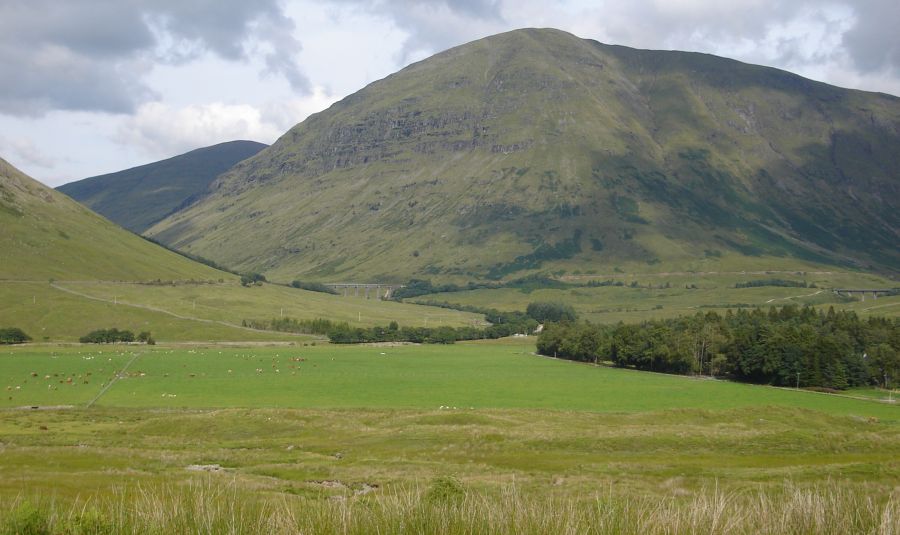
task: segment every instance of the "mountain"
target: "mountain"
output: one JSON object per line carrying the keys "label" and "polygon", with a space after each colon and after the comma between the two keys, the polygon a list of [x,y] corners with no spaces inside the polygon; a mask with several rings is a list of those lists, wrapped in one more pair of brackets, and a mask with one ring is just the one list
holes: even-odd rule
{"label": "mountain", "polygon": [[66,196],[47,187],[24,174],[4,160],[0,158],[0,280],[15,280],[46,281],[50,278],[74,280],[86,280],[211,279],[232,276],[185,258],[117,226]]}
{"label": "mountain", "polygon": [[183,257],[118,226],[61,193],[38,183],[0,158],[0,327],[18,326],[39,341],[74,341],[94,329],[115,327],[135,332],[150,331],[161,341],[199,341],[304,340],[288,333],[258,331],[241,326],[244,320],[266,321],[279,316],[309,320],[323,318],[356,326],[384,325],[396,320],[405,325],[470,325],[481,318],[475,314],[445,314],[433,308],[376,299],[352,298],[270,284],[243,288],[237,277]]}
{"label": "mountain", "polygon": [[897,273],[900,268],[900,195],[900,99],[892,96],[838,88],[782,71],[699,53],[639,50],[599,43],[556,30],[526,29],[493,36],[442,52],[372,84],[295,126],[264,152],[245,160],[214,181],[204,198],[154,225],[147,233],[168,244],[239,269],[283,279],[404,281],[412,277],[461,280],[510,278],[532,273],[746,269],[840,265]]}
{"label": "mountain", "polygon": [[216,177],[237,163],[256,154],[268,146],[254,141],[232,141],[194,150],[172,158],[122,171],[88,178],[63,185],[57,189],[129,230],[140,233],[176,210],[188,204],[199,194],[203,192]]}

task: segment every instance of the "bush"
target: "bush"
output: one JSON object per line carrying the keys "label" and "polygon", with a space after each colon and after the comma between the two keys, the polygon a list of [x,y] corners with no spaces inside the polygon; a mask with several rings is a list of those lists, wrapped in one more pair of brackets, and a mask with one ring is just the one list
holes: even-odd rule
{"label": "bush", "polygon": [[94,508],[83,511],[72,520],[66,528],[65,532],[75,535],[104,535],[116,533],[116,528],[112,521],[108,519],[105,515]]}
{"label": "bush", "polygon": [[43,535],[51,533],[48,520],[45,513],[27,501],[21,504],[9,514],[5,522],[3,528],[3,533],[13,535]]}
{"label": "bush", "polygon": [[156,345],[155,339],[153,339],[149,331],[143,331],[137,336],[137,341],[143,343],[150,345]]}
{"label": "bush", "polygon": [[441,503],[454,502],[462,500],[466,494],[466,489],[457,478],[450,476],[441,476],[434,479],[431,484],[424,497],[425,501],[432,504]]}
{"label": "bush", "polygon": [[0,328],[0,344],[18,344],[27,342],[32,340],[32,338],[19,328],[12,327],[10,328]]}
{"label": "bush", "polygon": [[257,273],[250,273],[241,275],[241,285],[247,287],[256,284],[260,284],[267,281],[264,275]]}

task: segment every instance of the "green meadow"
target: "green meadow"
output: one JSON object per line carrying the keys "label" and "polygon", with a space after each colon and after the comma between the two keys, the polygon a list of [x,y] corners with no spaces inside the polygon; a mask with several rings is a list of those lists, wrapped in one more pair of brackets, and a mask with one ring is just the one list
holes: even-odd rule
{"label": "green meadow", "polygon": [[277,347],[242,347],[84,346],[52,349],[20,347],[3,350],[0,371],[7,384],[3,407],[42,405],[85,405],[113,380],[112,384],[94,405],[108,407],[195,409],[273,407],[321,409],[355,408],[438,409],[442,406],[461,411],[489,409],[529,409],[626,413],[684,409],[725,410],[767,406],[814,410],[829,414],[893,421],[900,419],[900,407],[834,395],[595,366],[535,356],[533,338],[506,339],[503,343],[462,343],[451,345],[346,346],[297,344]]}
{"label": "green meadow", "polygon": [[[737,532],[846,533],[896,533],[896,485],[900,475],[900,407],[881,401],[881,391],[860,390],[851,397],[593,366],[535,356],[533,337],[444,345],[336,346],[299,341],[293,345],[23,346],[0,350],[0,526],[19,526],[30,517],[62,533],[166,532],[253,533],[265,532],[526,533]],[[98,522],[106,531],[86,530]]]}
{"label": "green meadow", "polygon": [[154,285],[129,282],[0,282],[0,326],[18,326],[38,342],[72,342],[94,329],[114,327],[136,331],[151,331],[159,342],[188,341],[307,341],[312,337],[274,332],[262,332],[241,328],[243,320],[269,320],[283,316],[300,319],[324,318],[360,326],[386,325],[392,321],[408,326],[433,325],[470,325],[483,319],[481,315],[409,304],[350,296],[344,297],[268,284],[246,288],[229,279],[222,283],[191,283],[180,281],[173,285]]}
{"label": "green meadow", "polygon": [[[893,317],[900,315],[900,296],[884,296],[873,299],[870,294],[864,298],[835,295],[832,288],[894,288],[897,282],[874,275],[851,272],[774,272],[739,273],[662,273],[583,275],[564,277],[567,282],[582,285],[563,288],[521,289],[513,288],[487,289],[432,294],[406,300],[419,303],[442,302],[503,310],[524,310],[530,302],[553,301],[571,304],[583,319],[596,323],[637,322],[649,319],[663,319],[713,310],[721,313],[730,308],[783,306],[790,304],[853,310],[863,318],[871,315]],[[811,288],[768,286],[736,288],[736,284],[767,279],[779,279],[809,284]],[[589,281],[620,281],[624,286],[584,287]]]}

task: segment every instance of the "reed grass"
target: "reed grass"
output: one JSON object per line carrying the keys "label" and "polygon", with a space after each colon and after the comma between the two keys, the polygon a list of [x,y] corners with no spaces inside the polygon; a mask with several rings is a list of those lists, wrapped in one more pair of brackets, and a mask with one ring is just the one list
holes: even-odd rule
{"label": "reed grass", "polygon": [[530,494],[509,484],[496,494],[467,490],[458,493],[430,492],[434,487],[406,488],[354,497],[302,497],[252,494],[232,483],[221,483],[208,480],[182,485],[124,488],[104,498],[81,498],[69,503],[38,497],[18,497],[0,506],[0,528],[3,533],[35,534],[44,533],[85,534],[126,533],[157,534],[188,533],[229,534],[308,534],[331,533],[347,535],[388,533],[457,535],[468,534],[713,534],[857,534],[894,535],[900,532],[900,518],[897,495],[875,496],[834,483],[810,487],[792,486],[789,482],[775,491],[723,491],[716,487],[705,488],[692,495],[659,498],[604,495],[564,498]]}

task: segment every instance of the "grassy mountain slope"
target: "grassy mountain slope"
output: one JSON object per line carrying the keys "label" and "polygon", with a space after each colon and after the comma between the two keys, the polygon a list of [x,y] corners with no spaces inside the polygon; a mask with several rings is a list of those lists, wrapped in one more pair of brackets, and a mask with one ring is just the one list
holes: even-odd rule
{"label": "grassy mountain slope", "polygon": [[212,183],[208,197],[153,226],[148,233],[168,244],[243,269],[255,269],[280,278],[405,280],[413,275],[449,279],[507,278],[538,270],[649,270],[786,269],[829,263],[900,271],[898,192],[900,157],[900,98],[836,88],[784,72],[702,54],[635,50],[581,39],[557,30],[519,30],[484,39],[443,52],[372,84],[291,129],[269,149],[241,163]]}
{"label": "grassy mountain slope", "polygon": [[396,321],[402,326],[470,325],[483,319],[480,315],[417,305],[350,297],[341,297],[272,285],[244,288],[235,281],[212,284],[195,284],[155,285],[93,281],[87,282],[57,281],[53,283],[0,281],[0,327],[16,326],[26,331],[35,341],[72,342],[91,330],[113,326],[135,332],[150,331],[159,342],[188,341],[282,341],[303,342],[313,337],[269,331],[259,331],[241,328],[244,320],[269,320],[282,316],[300,319],[326,318],[335,321],[347,322],[354,326],[369,327]]}
{"label": "grassy mountain slope", "polygon": [[[150,331],[160,343],[185,341],[200,342],[224,342],[278,341],[305,342],[313,337],[265,331],[257,331],[240,328],[240,321],[236,326],[226,321],[211,321],[200,314],[184,314],[179,317],[163,311],[165,307],[159,307],[155,310],[131,305],[132,300],[123,298],[103,300],[94,296],[88,298],[64,291],[75,285],[71,283],[55,283],[51,286],[46,282],[0,282],[0,326],[15,326],[22,329],[37,342],[76,342],[82,336],[95,329],[115,327],[135,332]],[[152,296],[150,288],[145,297]],[[188,315],[199,319],[185,319]],[[235,298],[239,292],[230,292]]]}
{"label": "grassy mountain slope", "polygon": [[53,190],[26,176],[4,160],[0,159],[0,280],[45,280],[52,278],[103,280],[188,279],[215,279],[232,276],[193,261],[165,249],[121,228],[60,193]]}
{"label": "grassy mountain slope", "polygon": [[216,177],[237,163],[256,154],[268,145],[252,141],[232,141],[194,150],[169,159],[113,173],[88,178],[60,186],[56,188],[127,229],[140,233],[179,208],[184,207],[205,190]]}
{"label": "grassy mountain slope", "polygon": [[[342,297],[272,285],[247,288],[241,287],[236,276],[208,267],[167,250],[113,224],[64,195],[46,187],[0,160],[0,326],[20,326],[37,341],[72,341],[94,329],[113,327],[152,331],[159,340],[298,340],[297,336],[241,330],[242,320],[267,320],[282,316],[306,319],[325,318],[361,326],[386,325],[394,319],[404,325],[470,325],[481,316],[409,304]],[[169,283],[146,284],[161,279]]]}

